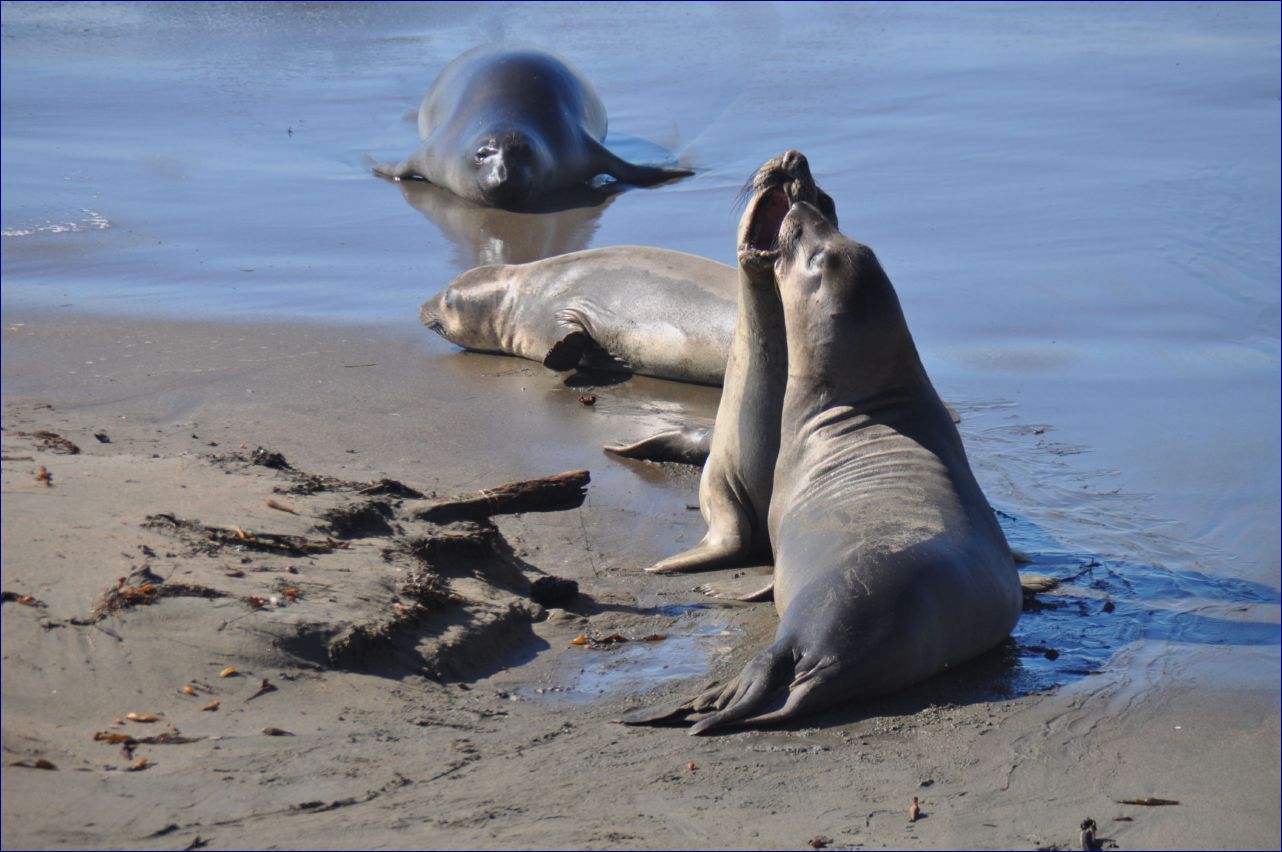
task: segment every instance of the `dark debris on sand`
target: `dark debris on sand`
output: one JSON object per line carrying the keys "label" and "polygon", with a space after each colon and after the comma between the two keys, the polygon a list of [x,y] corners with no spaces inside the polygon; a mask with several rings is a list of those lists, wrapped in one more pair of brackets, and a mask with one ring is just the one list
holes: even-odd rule
{"label": "dark debris on sand", "polygon": [[[576,471],[506,484],[449,499],[425,499],[421,491],[389,479],[360,483],[306,473],[290,465],[283,455],[260,448],[249,454],[235,453],[212,458],[216,465],[265,466],[289,483],[284,490],[299,496],[336,491],[341,501],[318,512],[305,506],[267,505],[303,517],[317,517],[316,536],[251,530],[239,525],[212,525],[164,511],[148,516],[142,526],[178,538],[189,553],[229,559],[236,564],[250,563],[250,551],[313,560],[302,566],[314,578],[278,579],[275,588],[250,595],[192,583],[169,582],[143,568],[109,588],[90,616],[71,623],[93,624],[108,616],[170,597],[234,598],[247,602],[253,612],[271,612],[307,599],[317,603],[289,618],[263,622],[260,628],[281,631],[281,639],[306,659],[342,668],[366,667],[402,657],[452,624],[467,623],[480,644],[492,649],[519,624],[534,621],[543,605],[565,601],[578,594],[577,583],[552,577],[529,577],[539,570],[521,561],[490,517],[495,514],[568,509],[583,504],[589,472]],[[419,655],[423,670],[442,678],[452,675],[454,650]],[[336,603],[334,583],[374,583],[368,598],[357,586],[343,592],[357,596],[336,613],[324,614],[325,599]],[[243,580],[247,571],[218,565],[219,576]],[[376,550],[361,549],[357,539],[381,539],[386,543]]]}

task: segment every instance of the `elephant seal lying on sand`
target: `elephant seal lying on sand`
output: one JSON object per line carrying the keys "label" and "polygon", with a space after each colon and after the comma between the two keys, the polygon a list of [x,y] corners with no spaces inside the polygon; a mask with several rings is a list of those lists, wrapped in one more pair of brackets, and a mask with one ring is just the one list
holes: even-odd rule
{"label": "elephant seal lying on sand", "polygon": [[624,722],[643,723],[707,713],[690,728],[696,734],[734,723],[770,724],[858,697],[894,692],[977,656],[1007,637],[1022,611],[1020,583],[1006,540],[971,471],[959,435],[923,369],[891,284],[870,248],[846,238],[812,204],[793,203],[776,228],[754,229],[753,248],[777,253],[774,265],[786,328],[788,367],[768,524],[775,560],[774,601],[781,618],[774,643],[756,655],[734,680],[675,706],[631,714]]}
{"label": "elephant seal lying on sand", "polygon": [[420,320],[451,342],[470,350],[517,355],[565,372],[580,366],[618,370],[709,385],[721,385],[734,328],[737,273],[729,266],[685,253],[632,245],[583,251],[524,264],[483,266],[465,272],[420,308]]}
{"label": "elephant seal lying on sand", "polygon": [[622,160],[603,146],[607,125],[605,108],[587,78],[551,51],[528,45],[483,45],[458,56],[441,73],[423,99],[417,118],[422,147],[399,165],[375,167],[376,174],[396,179],[417,176],[480,204],[518,210],[545,202],[550,194],[582,185],[602,173],[623,183],[648,185],[692,174],[688,169],[636,165]]}

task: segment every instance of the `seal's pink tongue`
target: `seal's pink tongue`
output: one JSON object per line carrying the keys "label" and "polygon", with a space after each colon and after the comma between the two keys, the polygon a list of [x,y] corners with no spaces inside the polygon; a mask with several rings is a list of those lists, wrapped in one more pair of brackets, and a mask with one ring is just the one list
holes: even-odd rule
{"label": "seal's pink tongue", "polygon": [[777,250],[779,230],[790,206],[786,193],[780,189],[772,189],[758,204],[752,222],[749,235],[749,248],[758,251],[767,252]]}

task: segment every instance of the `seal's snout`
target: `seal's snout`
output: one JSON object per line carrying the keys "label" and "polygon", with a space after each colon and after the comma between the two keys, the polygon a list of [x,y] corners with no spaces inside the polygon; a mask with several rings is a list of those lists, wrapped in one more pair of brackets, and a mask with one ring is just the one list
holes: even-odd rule
{"label": "seal's snout", "polygon": [[504,139],[492,139],[478,149],[476,156],[477,182],[482,196],[488,204],[503,207],[514,207],[526,204],[534,194],[534,154],[529,143],[517,134]]}
{"label": "seal's snout", "polygon": [[813,181],[807,158],[797,150],[793,149],[786,152],[782,155],[781,166],[784,171],[795,180],[804,181]]}
{"label": "seal's snout", "polygon": [[790,257],[810,243],[822,239],[835,229],[828,217],[809,201],[798,201],[790,207],[779,228],[778,243],[780,258]]}
{"label": "seal's snout", "polygon": [[420,320],[423,325],[440,335],[445,336],[442,314],[446,290],[435,295],[420,307]]}
{"label": "seal's snout", "polygon": [[488,202],[504,207],[524,204],[531,197],[533,186],[529,170],[523,164],[504,157],[496,157],[481,181],[482,194]]}
{"label": "seal's snout", "polygon": [[741,246],[741,262],[774,262],[780,247],[780,228],[792,205],[801,200],[814,200],[819,192],[813,180],[807,158],[797,150],[792,149],[774,157],[759,169],[753,180],[755,195],[748,214],[747,226]]}

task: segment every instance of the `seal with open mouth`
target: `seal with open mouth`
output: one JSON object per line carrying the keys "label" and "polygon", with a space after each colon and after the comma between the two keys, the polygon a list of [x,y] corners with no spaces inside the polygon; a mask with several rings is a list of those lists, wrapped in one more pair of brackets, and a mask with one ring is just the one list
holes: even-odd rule
{"label": "seal with open mouth", "polygon": [[676,706],[634,713],[623,721],[641,723],[703,715],[690,730],[696,734],[732,724],[778,722],[855,698],[897,691],[983,653],[1006,638],[1022,611],[1020,581],[1002,531],[971,471],[957,430],[926,375],[893,288],[872,250],[842,235],[819,209],[804,201],[792,204],[779,229],[779,253],[774,265],[786,331],[788,365],[768,522],[775,557],[774,601],[781,620],[773,643],[755,656],[735,679]]}
{"label": "seal with open mouth", "polygon": [[787,372],[787,352],[782,311],[775,282],[779,227],[792,204],[802,200],[817,203],[836,224],[836,212],[832,200],[816,186],[804,155],[790,150],[762,164],[752,179],[752,196],[740,221],[738,238],[739,284],[738,311],[721,397],[700,482],[699,506],[709,530],[698,544],[647,569],[655,573],[713,569],[753,561],[769,562],[771,553],[767,530],[767,516],[780,437],[780,415]]}

